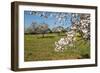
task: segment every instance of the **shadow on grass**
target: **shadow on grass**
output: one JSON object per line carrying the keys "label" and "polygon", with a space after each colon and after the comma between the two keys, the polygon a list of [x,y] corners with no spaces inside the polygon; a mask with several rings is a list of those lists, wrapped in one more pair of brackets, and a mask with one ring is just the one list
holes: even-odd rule
{"label": "shadow on grass", "polygon": [[81,54],[81,56],[77,58],[80,59],[89,59],[90,57],[90,55],[88,54]]}
{"label": "shadow on grass", "polygon": [[90,58],[90,55],[88,54],[84,54],[80,56],[82,56],[82,58]]}

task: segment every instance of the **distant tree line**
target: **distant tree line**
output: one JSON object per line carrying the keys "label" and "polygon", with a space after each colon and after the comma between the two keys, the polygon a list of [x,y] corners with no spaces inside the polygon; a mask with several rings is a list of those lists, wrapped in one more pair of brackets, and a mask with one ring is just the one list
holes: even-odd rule
{"label": "distant tree line", "polygon": [[59,34],[63,32],[67,32],[67,30],[69,28],[65,28],[61,26],[58,26],[51,29],[49,28],[48,24],[45,23],[39,24],[36,22],[32,22],[32,24],[27,28],[25,28],[25,34],[42,34],[42,36],[43,38],[45,34],[52,33],[58,33],[56,34],[61,35]]}

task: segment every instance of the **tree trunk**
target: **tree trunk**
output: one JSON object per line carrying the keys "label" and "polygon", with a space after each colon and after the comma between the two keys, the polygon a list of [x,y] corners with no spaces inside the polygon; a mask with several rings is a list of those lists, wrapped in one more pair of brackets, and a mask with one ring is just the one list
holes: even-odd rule
{"label": "tree trunk", "polygon": [[42,38],[44,38],[44,34],[42,34]]}

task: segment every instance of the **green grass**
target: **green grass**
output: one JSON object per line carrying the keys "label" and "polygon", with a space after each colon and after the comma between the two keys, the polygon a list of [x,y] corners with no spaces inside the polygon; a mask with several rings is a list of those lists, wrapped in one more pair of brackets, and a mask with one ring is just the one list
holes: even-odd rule
{"label": "green grass", "polygon": [[75,43],[75,48],[73,47],[65,46],[65,48],[68,48],[63,51],[65,52],[56,52],[54,51],[55,45],[54,43],[56,43],[54,42],[60,40],[61,37],[66,37],[64,36],[59,36],[56,34],[46,34],[44,38],[43,39],[41,34],[36,34],[38,35],[25,35],[24,38],[24,49],[25,47],[24,52],[24,60],[27,61],[36,61],[51,60],[59,60],[63,59],[61,60],[66,59],[79,59],[90,58],[90,45],[89,41],[88,41],[81,39],[76,42]]}

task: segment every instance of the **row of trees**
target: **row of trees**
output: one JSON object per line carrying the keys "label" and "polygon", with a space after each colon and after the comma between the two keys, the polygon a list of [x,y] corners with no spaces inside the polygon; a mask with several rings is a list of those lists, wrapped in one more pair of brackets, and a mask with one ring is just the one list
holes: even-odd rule
{"label": "row of trees", "polygon": [[64,32],[68,32],[67,31],[68,28],[65,29],[64,27],[60,26],[55,27],[51,29],[49,28],[48,24],[44,23],[43,24],[39,24],[36,22],[32,22],[31,26],[30,26],[27,28],[25,28],[25,34],[42,34],[43,38],[45,34],[48,33],[58,33],[59,36],[60,34],[60,33]]}

